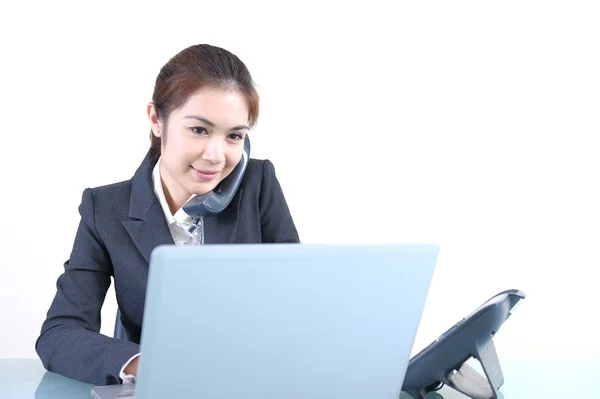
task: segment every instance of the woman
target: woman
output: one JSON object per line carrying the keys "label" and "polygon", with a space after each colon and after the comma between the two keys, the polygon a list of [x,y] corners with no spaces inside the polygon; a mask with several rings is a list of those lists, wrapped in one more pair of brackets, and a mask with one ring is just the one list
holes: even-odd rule
{"label": "woman", "polygon": [[[208,193],[229,176],[240,161],[246,136],[258,119],[259,101],[250,73],[238,57],[224,49],[207,45],[195,45],[181,51],[164,66],[157,77],[152,101],[147,108],[151,131],[151,146],[144,160],[130,180],[84,191],[79,209],[81,219],[70,258],[57,282],[57,291],[36,344],[36,349],[46,369],[80,381],[101,385],[132,382],[136,376],[150,252],[158,245],[167,244],[185,245],[197,242],[188,232],[189,217],[182,208],[195,195]],[[299,237],[271,162],[250,159],[241,184],[227,208],[215,216],[204,219],[204,240],[205,244],[230,243],[298,243]],[[117,300],[128,341],[100,335],[100,312],[112,275],[114,279]]]}

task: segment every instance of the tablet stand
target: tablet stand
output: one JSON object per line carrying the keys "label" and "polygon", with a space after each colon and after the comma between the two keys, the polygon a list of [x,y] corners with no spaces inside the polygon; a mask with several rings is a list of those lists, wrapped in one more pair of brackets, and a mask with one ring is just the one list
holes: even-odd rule
{"label": "tablet stand", "polygon": [[[460,392],[472,399],[503,399],[503,395],[499,390],[504,383],[504,379],[498,356],[494,345],[493,338],[502,324],[512,313],[516,304],[526,296],[518,290],[508,290],[498,294],[486,302],[474,312],[459,322],[422,351],[411,359],[402,389],[415,399],[424,399],[428,393],[439,390],[443,384]],[[466,363],[471,357],[475,358],[480,364],[484,372],[483,376]]]}
{"label": "tablet stand", "polygon": [[475,349],[475,357],[480,363],[484,371],[486,378],[485,378],[465,362],[461,365],[459,369],[448,374],[445,383],[452,388],[472,398],[482,399],[495,398],[503,398],[503,395],[499,392],[499,388],[503,385],[504,380],[500,364],[498,359],[493,340],[490,340],[488,344]]}

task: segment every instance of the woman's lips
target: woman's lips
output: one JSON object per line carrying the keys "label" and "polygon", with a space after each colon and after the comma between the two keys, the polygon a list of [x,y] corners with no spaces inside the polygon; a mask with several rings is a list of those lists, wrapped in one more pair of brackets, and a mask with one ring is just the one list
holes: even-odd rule
{"label": "woman's lips", "polygon": [[196,175],[202,180],[206,181],[210,181],[212,180],[218,175],[219,171],[203,170],[199,170],[192,167],[193,170]]}

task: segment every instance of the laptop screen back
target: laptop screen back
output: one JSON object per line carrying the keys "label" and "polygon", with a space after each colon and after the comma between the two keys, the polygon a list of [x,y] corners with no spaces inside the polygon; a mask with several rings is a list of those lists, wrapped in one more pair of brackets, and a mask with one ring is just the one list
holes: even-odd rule
{"label": "laptop screen back", "polygon": [[398,398],[437,259],[438,247],[434,245],[370,245],[358,246],[291,244],[209,245],[198,247],[159,247],[152,254],[141,346],[140,370],[136,391],[137,399],[177,397],[289,399],[346,398]]}

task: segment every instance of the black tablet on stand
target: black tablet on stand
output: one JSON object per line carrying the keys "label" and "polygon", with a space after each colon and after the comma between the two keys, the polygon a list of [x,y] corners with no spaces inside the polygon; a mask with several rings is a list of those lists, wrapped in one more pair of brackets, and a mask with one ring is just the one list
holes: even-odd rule
{"label": "black tablet on stand", "polygon": [[[508,290],[500,293],[491,298],[469,315],[461,320],[420,352],[410,359],[403,385],[402,390],[416,399],[423,399],[430,392],[439,390],[442,386],[446,385],[474,399],[487,399],[504,398],[499,389],[504,384],[504,379],[494,344],[493,339],[501,326],[510,316],[519,302],[525,298],[525,294],[518,290]],[[483,376],[466,363],[472,357],[479,361],[486,376]]]}

